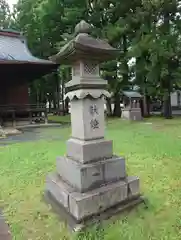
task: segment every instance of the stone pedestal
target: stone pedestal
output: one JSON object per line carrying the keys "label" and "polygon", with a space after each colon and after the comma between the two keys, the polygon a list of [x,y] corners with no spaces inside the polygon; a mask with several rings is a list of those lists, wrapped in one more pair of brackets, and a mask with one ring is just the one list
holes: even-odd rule
{"label": "stone pedestal", "polygon": [[51,195],[57,202],[59,204],[65,208],[67,212],[74,218],[76,223],[80,223],[93,216],[96,216],[100,214],[114,206],[118,207],[122,203],[126,204],[133,199],[136,200],[139,198],[139,179],[136,177],[129,177],[122,180],[117,181],[108,183],[98,187],[94,186],[93,190],[85,191],[87,192],[82,193],[74,188],[64,181],[62,179],[59,174],[52,174],[47,177],[47,182],[46,187],[48,191]]}
{"label": "stone pedestal", "polygon": [[142,97],[140,94],[140,93],[133,91],[123,91],[122,94],[123,98],[124,108],[122,110],[122,118],[127,120],[136,121],[141,121],[142,119],[142,114],[140,106],[140,101]]}
{"label": "stone pedestal", "polygon": [[139,108],[126,108],[122,110],[122,118],[127,120],[136,121],[140,121],[144,118],[142,118],[141,109]]}

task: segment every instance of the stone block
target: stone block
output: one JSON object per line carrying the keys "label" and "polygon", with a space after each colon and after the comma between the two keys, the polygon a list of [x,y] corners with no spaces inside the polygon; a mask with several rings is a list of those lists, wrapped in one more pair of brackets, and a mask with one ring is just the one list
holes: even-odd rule
{"label": "stone block", "polygon": [[118,181],[120,182],[113,183],[94,190],[86,193],[82,193],[74,192],[70,194],[69,199],[69,208],[70,214],[74,216],[74,218],[78,221],[80,221],[84,219],[93,215],[98,214],[113,206],[118,204],[127,199],[127,184],[123,181]]}
{"label": "stone block", "polygon": [[113,182],[117,181],[126,177],[125,163],[125,159],[124,158],[116,157],[116,156],[112,158],[88,164],[82,164],[71,159],[65,157],[61,157],[57,158],[57,171],[61,178],[69,184],[78,190],[78,191],[83,192],[93,189],[109,182]]}
{"label": "stone block", "polygon": [[129,176],[127,177],[128,189],[128,196],[131,197],[136,196],[140,194],[140,189],[139,178],[135,176]]}
{"label": "stone block", "polygon": [[68,203],[69,197],[69,195],[72,191],[73,193],[73,188],[72,188],[65,183],[59,178],[58,174],[54,173],[56,174],[49,174],[46,179],[46,191],[48,191],[54,198],[57,202],[67,209],[68,209],[69,205],[69,201]]}
{"label": "stone block", "polygon": [[141,121],[142,119],[141,109],[139,108],[133,108],[131,109],[123,109],[122,112],[122,118],[133,121]]}
{"label": "stone block", "polygon": [[122,113],[121,118],[128,120],[130,119],[130,109],[122,109]]}
{"label": "stone block", "polygon": [[126,175],[126,166],[125,159],[122,157],[115,156],[110,159],[105,161],[104,162],[104,171],[103,169],[104,175],[104,179],[105,183],[112,181],[117,181],[121,179],[125,179]]}
{"label": "stone block", "polygon": [[61,178],[79,191],[82,192],[101,185],[104,181],[103,176],[103,169],[101,164],[88,164],[84,165],[71,159],[64,157],[60,157],[58,158],[57,159],[57,171]]}
{"label": "stone block", "polygon": [[50,193],[52,198],[56,200],[56,201],[61,207],[63,206],[70,215],[74,217],[77,222],[79,222],[91,216],[96,215],[124,201],[128,198],[127,192],[127,183],[124,181],[120,181],[103,186],[94,190],[83,193],[77,192],[71,187],[67,184],[56,174],[52,174],[47,177],[46,186],[46,191]]}
{"label": "stone block", "polygon": [[100,139],[104,137],[104,130],[105,126],[104,121],[104,101],[102,98],[94,99],[85,98],[85,99],[72,100],[71,103],[71,121],[72,133],[72,137],[75,138],[83,140]]}
{"label": "stone block", "polygon": [[132,109],[130,113],[130,116],[131,120],[136,121],[141,121],[142,119],[141,109],[139,108],[135,108],[137,109]]}
{"label": "stone block", "polygon": [[79,161],[82,163],[87,163],[91,161],[100,160],[106,158],[111,158],[113,154],[113,145],[112,141],[108,141],[104,139],[88,141],[84,141],[72,138],[67,141],[67,156],[77,161]]}
{"label": "stone block", "polygon": [[107,83],[107,81],[106,80],[102,80],[100,77],[94,78],[96,77],[89,77],[91,76],[84,78],[86,77],[81,77],[73,76],[73,79],[65,84],[66,88],[69,89],[73,89],[73,87],[78,86],[86,85],[88,87],[86,88],[91,88],[90,86],[94,85],[95,86],[94,89],[97,87],[98,89],[101,84],[102,88],[106,88],[105,87]]}

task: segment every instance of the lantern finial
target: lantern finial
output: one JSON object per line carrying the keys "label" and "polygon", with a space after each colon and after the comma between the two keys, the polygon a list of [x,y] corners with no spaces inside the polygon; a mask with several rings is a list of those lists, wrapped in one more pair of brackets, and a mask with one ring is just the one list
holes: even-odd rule
{"label": "lantern finial", "polygon": [[80,33],[85,33],[89,34],[91,31],[91,27],[92,29],[91,25],[86,22],[87,21],[81,20],[80,23],[78,23],[75,27],[75,34],[78,35]]}

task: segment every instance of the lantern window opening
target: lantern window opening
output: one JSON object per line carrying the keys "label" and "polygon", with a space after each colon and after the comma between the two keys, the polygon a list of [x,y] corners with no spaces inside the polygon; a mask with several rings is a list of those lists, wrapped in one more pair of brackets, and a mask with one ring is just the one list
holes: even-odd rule
{"label": "lantern window opening", "polygon": [[99,73],[99,67],[97,63],[93,62],[87,62],[89,61],[85,62],[84,63],[84,74],[87,75],[98,75]]}

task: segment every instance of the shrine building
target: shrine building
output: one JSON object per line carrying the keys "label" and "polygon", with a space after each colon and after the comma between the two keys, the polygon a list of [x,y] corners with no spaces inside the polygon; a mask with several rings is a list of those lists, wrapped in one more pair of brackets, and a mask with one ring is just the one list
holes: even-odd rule
{"label": "shrine building", "polygon": [[33,121],[33,117],[39,115],[46,116],[46,108],[45,104],[34,105],[30,103],[29,94],[29,84],[30,82],[56,70],[58,65],[48,60],[44,60],[33,56],[29,50],[27,45],[26,38],[19,32],[12,30],[0,30],[0,68],[1,76],[0,81],[1,85],[0,90],[0,125],[5,126],[14,126],[32,123]]}

